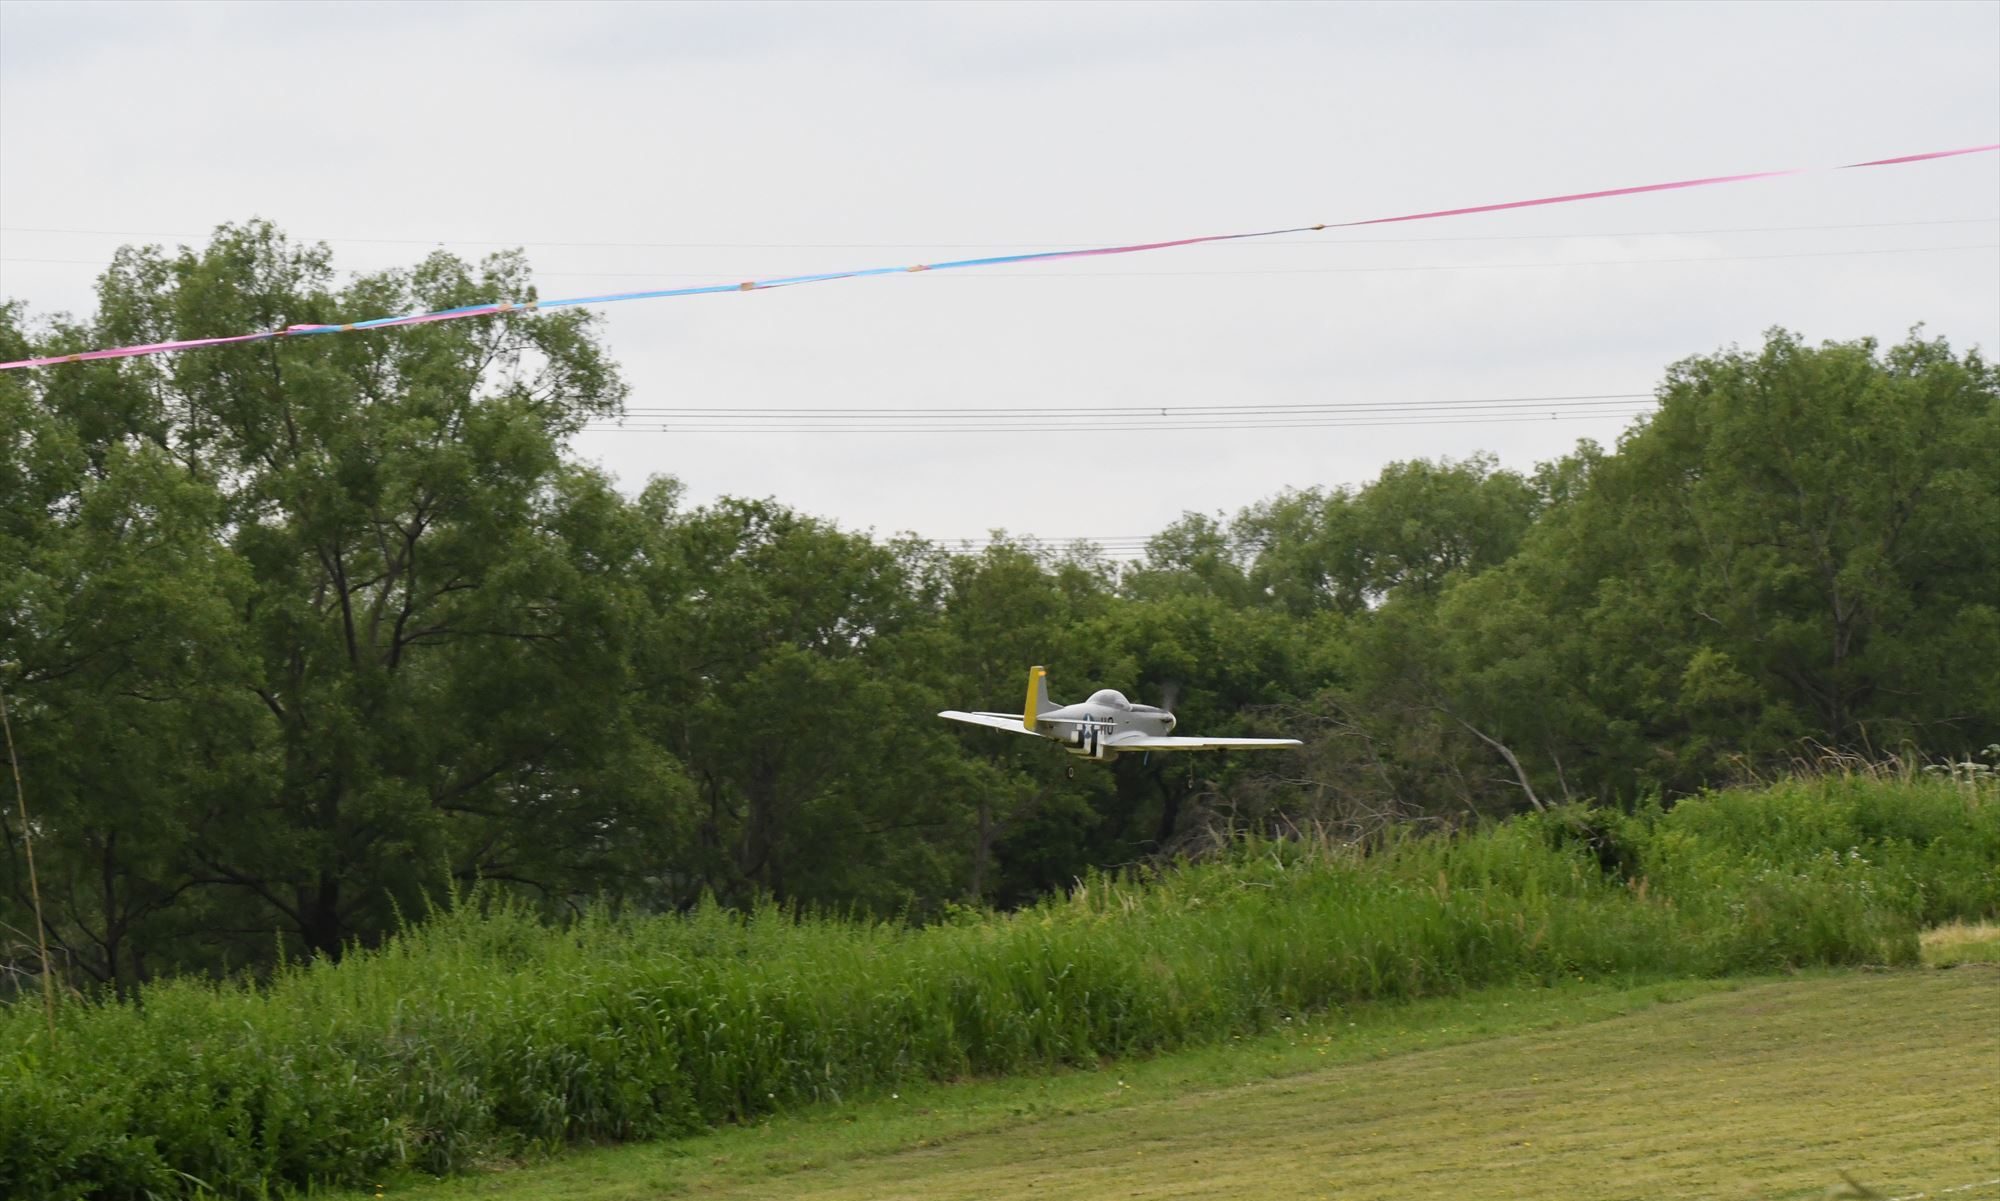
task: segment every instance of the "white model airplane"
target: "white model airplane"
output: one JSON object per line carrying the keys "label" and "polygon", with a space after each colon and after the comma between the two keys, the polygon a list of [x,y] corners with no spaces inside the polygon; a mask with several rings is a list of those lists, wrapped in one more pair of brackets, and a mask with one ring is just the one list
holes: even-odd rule
{"label": "white model airplane", "polygon": [[1171,737],[1177,719],[1163,708],[1130,703],[1119,691],[1107,689],[1096,692],[1083,702],[1059,707],[1050,702],[1044,667],[1031,667],[1023,713],[943,711],[937,715],[950,720],[1042,737],[1059,743],[1070,755],[1106,761],[1116,753],[1290,748],[1302,745],[1297,739]]}

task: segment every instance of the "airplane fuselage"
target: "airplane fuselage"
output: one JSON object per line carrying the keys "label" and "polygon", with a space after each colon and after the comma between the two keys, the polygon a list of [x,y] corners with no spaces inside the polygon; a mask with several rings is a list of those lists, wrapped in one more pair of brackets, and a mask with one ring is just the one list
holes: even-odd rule
{"label": "airplane fuselage", "polygon": [[1116,751],[1108,735],[1130,731],[1156,736],[1166,736],[1175,728],[1176,720],[1172,714],[1156,707],[1131,703],[1121,693],[1107,689],[1093,694],[1088,700],[1045,711],[1037,715],[1035,731],[1058,742],[1070,754],[1083,758],[1107,759]]}
{"label": "airplane fuselage", "polygon": [[1022,711],[1018,712],[944,710],[938,716],[961,723],[1044,738],[1057,743],[1070,755],[1103,761],[1117,754],[1149,754],[1155,751],[1216,751],[1296,748],[1302,744],[1297,739],[1173,736],[1176,718],[1164,708],[1131,703],[1123,694],[1111,689],[1099,690],[1083,702],[1058,707],[1048,697],[1045,667],[1030,667]]}

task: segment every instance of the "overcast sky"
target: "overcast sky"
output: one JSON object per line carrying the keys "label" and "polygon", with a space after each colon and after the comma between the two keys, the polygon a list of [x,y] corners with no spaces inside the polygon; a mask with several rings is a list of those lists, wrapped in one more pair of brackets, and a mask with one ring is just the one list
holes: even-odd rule
{"label": "overcast sky", "polygon": [[[1117,4],[35,4],[5,1],[0,17],[0,293],[41,311],[89,312],[93,277],[120,242],[201,240],[216,223],[266,216],[297,238],[328,240],[343,270],[411,263],[436,242],[467,255],[522,245],[548,297],[930,260],[994,246],[1079,246],[1330,222],[1697,176],[1844,162],[2000,141],[2000,3],[1404,5]],[[1899,338],[1917,322],[1960,347],[2000,348],[2000,153],[1904,167],[1795,177],[1578,205],[1054,265],[915,275],[604,307],[603,334],[642,407],[971,408],[1357,404],[1650,392],[1670,361],[1756,341],[1775,324],[1818,339]],[[972,435],[587,433],[577,449],[634,488],[655,472],[679,476],[695,497],[768,496],[849,527],[960,538],[999,528],[1051,538],[1147,535],[1188,510],[1230,514],[1283,488],[1363,482],[1392,460],[1489,452],[1524,470],[1588,437],[1613,442],[1630,415],[1572,417],[1502,423]]]}

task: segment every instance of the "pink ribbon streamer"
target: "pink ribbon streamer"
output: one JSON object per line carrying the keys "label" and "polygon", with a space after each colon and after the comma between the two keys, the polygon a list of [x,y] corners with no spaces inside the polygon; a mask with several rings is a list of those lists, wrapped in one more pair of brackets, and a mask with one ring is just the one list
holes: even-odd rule
{"label": "pink ribbon streamer", "polygon": [[[520,303],[498,303],[329,325],[294,325],[281,329],[229,336],[150,343],[0,363],[0,371],[148,355],[199,348],[297,336],[394,327],[592,303],[764,289],[860,277],[1025,262],[1126,254],[1207,243],[1322,230],[1420,221],[1734,183],[1807,173],[1803,168],[1706,177],[1341,222],[1332,222],[1281,230],[1207,236],[1075,250],[1060,250],[907,266],[881,267],[727,284]],[[1833,171],[1909,164],[2000,150],[2000,142],[1954,149],[1911,154],[1842,165]]]}

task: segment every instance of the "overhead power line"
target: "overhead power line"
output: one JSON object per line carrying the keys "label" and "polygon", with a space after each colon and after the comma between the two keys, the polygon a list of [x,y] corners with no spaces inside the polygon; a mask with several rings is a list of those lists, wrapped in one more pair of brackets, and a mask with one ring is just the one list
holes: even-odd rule
{"label": "overhead power line", "polygon": [[1068,539],[1023,537],[994,540],[989,538],[959,539],[920,536],[926,541],[953,551],[965,547],[977,551],[1008,545],[1020,544],[1060,550],[1065,550],[1084,542],[1108,556],[1122,556],[1139,557],[1149,550],[1151,539],[1136,540],[1128,543],[1109,542],[1088,538],[1072,538]]}
{"label": "overhead power line", "polygon": [[628,409],[615,420],[597,419],[585,425],[588,432],[672,434],[948,434],[1215,431],[1471,424],[1628,417],[1651,411],[1652,393],[1628,393],[1300,403],[1201,404],[856,408],[661,406]]}
{"label": "overhead power line", "polygon": [[[1159,535],[1095,536],[1085,535],[1061,537],[1009,533],[997,538],[989,534],[972,537],[955,537],[914,535],[924,541],[950,549],[968,546],[975,551],[1014,545],[1043,549],[1067,550],[1080,544],[1086,544],[1107,554],[1137,556],[1146,553]],[[877,538],[883,542],[896,535]]]}
{"label": "overhead power line", "polygon": [[[1391,409],[1396,410],[1473,405],[1530,405],[1588,403],[1652,399],[1650,391],[1621,393],[1491,397],[1442,400],[1377,401],[1187,405],[1093,405],[1086,411],[1091,414],[1129,413],[1143,415],[1286,413],[1363,409]],[[1013,406],[830,408],[747,406],[713,407],[654,407],[627,408],[627,414],[687,415],[776,416],[886,415],[897,416],[967,416],[1032,414],[1077,414],[1076,406],[1017,407]]]}
{"label": "overhead power line", "polygon": [[1130,433],[1196,431],[1231,431],[1518,423],[1636,416],[1651,411],[1650,406],[1586,411],[1512,412],[1490,415],[1465,414],[1356,420],[1350,417],[1302,418],[1289,420],[1143,421],[1091,421],[1086,418],[1063,424],[1044,417],[1038,422],[996,422],[989,424],[943,423],[892,424],[884,422],[851,425],[705,422],[663,422],[656,420],[629,420],[624,423],[593,423],[585,427],[586,432],[633,434],[643,433],[688,435],[709,434],[863,434],[867,435],[912,434],[1076,433],[1106,431]]}
{"label": "overhead power line", "polygon": [[1064,549],[1083,543],[1114,553],[1141,553],[1160,535],[1107,535],[1040,536],[1030,533],[1003,532],[998,538],[990,532],[974,536],[941,536],[925,535],[906,530],[900,530],[892,533],[875,535],[878,541],[887,541],[901,535],[909,535],[934,544],[952,548],[968,544],[979,549],[1016,545],[1030,547]]}

